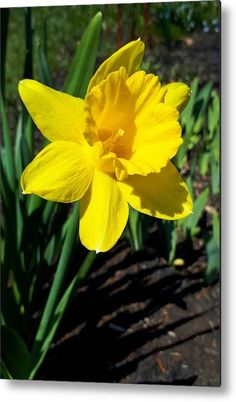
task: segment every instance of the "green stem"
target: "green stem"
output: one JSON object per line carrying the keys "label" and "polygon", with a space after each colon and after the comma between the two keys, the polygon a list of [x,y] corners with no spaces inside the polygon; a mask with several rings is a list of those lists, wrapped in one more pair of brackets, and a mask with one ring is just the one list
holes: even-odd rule
{"label": "green stem", "polygon": [[8,181],[9,186],[10,188],[13,192],[14,194],[15,188],[15,170],[14,161],[13,146],[10,133],[7,115],[2,95],[0,92],[0,101],[1,119],[3,138],[3,143],[5,151],[5,155],[6,163],[5,161],[6,174]]}
{"label": "green stem", "polygon": [[64,281],[65,276],[68,268],[69,263],[74,246],[78,227],[79,217],[79,204],[77,203],[74,208],[71,218],[70,226],[69,226],[59,261],[56,272],[49,295],[38,329],[32,351],[33,357],[38,351],[38,346],[43,340],[47,332],[48,327],[58,302]]}
{"label": "green stem", "polygon": [[37,371],[42,363],[47,352],[58,327],[64,314],[66,309],[71,301],[72,298],[76,290],[81,286],[89,271],[96,257],[96,252],[89,252],[85,258],[78,272],[73,279],[61,298],[56,307],[48,329],[47,334],[44,341],[36,344],[37,348],[32,351],[32,367],[29,379],[33,379]]}

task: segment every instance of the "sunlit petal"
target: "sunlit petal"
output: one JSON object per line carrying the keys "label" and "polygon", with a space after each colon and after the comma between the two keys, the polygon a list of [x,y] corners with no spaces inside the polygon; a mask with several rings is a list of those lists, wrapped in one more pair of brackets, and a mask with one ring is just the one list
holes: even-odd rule
{"label": "sunlit petal", "polygon": [[51,141],[60,140],[71,141],[79,143],[84,143],[84,134],[88,129],[87,125],[90,124],[88,113],[85,110],[85,104],[83,100],[55,90],[45,85],[33,80],[26,79],[19,82],[19,91],[21,98],[34,121],[36,125],[46,138]]}
{"label": "sunlit petal", "polygon": [[173,82],[168,84],[162,87],[166,90],[166,93],[164,97],[164,103],[168,105],[170,105],[176,107],[179,111],[180,112],[184,109],[188,102],[190,98],[190,88],[185,84],[177,82]]}
{"label": "sunlit petal", "polygon": [[163,100],[166,91],[161,85],[158,77],[153,74],[146,74],[145,71],[139,71],[129,77],[126,84],[132,96],[135,100],[135,113],[137,116],[140,112],[142,114],[148,112],[160,102]]}
{"label": "sunlit petal", "polygon": [[65,203],[73,202],[78,200],[84,195],[88,188],[93,176],[93,168],[83,148],[79,144],[66,141],[55,141],[44,148],[33,160],[26,168],[23,173],[21,179],[21,185],[24,194],[35,194],[50,201],[55,201]]}
{"label": "sunlit petal", "polygon": [[171,220],[183,218],[189,215],[192,211],[192,201],[189,192],[185,183],[172,163],[170,161],[167,166],[162,169],[159,173],[152,173],[145,177],[137,175],[129,176],[126,181],[118,183],[127,201],[134,209],[151,216],[164,219]]}
{"label": "sunlit petal", "polygon": [[113,247],[121,235],[125,227],[128,217],[128,205],[116,181],[110,176],[100,171],[95,170],[94,177],[91,185],[85,196],[81,199],[80,210],[81,214],[80,221],[80,239],[84,246],[91,250],[96,250],[97,252],[106,251]]}
{"label": "sunlit petal", "polygon": [[142,61],[144,50],[144,44],[140,39],[130,42],[111,55],[108,59],[103,62],[95,73],[91,80],[88,89],[89,93],[93,87],[103,80],[107,78],[108,75],[112,72],[119,70],[119,68],[123,66],[127,70],[128,77],[138,70]]}
{"label": "sunlit petal", "polygon": [[91,111],[92,116],[96,123],[97,127],[100,132],[100,136],[102,140],[106,139],[106,131],[107,135],[117,128],[124,128],[121,126],[127,125],[132,118],[131,114],[133,113],[134,105],[133,100],[129,93],[126,83],[127,74],[125,68],[121,67],[118,71],[112,73],[103,81],[92,89],[92,91],[86,96],[86,102]]}

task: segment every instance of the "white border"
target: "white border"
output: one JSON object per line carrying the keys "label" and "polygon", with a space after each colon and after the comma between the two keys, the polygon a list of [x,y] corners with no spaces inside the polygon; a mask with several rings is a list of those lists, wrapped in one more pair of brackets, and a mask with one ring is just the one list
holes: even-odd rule
{"label": "white border", "polygon": [[[134,3],[143,3],[146,1],[140,0],[118,0],[83,0],[30,0],[1,0],[1,7],[12,7],[35,6],[47,6],[52,5],[50,6],[65,5],[73,5],[94,4],[111,4]],[[153,3],[160,2],[162,1],[150,0],[146,2]],[[165,0],[165,2],[170,2],[174,0],[172,0]],[[177,0],[183,2],[186,0]],[[192,1],[198,1],[196,0],[189,0]]]}
{"label": "white border", "polygon": [[[236,82],[235,49],[236,25],[235,0],[222,0],[222,7],[222,144],[222,342],[223,346],[222,351],[222,378],[223,384],[221,388],[207,388],[164,386],[150,386],[106,384],[90,384],[81,383],[8,381],[1,380],[0,385],[1,400],[7,402],[13,399],[26,402],[50,401],[53,396],[57,402],[66,401],[93,401],[114,402],[127,401],[131,402],[156,401],[186,402],[203,400],[212,401],[223,401],[232,402],[236,400],[236,329],[235,325],[236,287],[236,264],[235,249],[236,235],[234,230],[236,226],[235,211],[236,206],[235,187],[236,172],[234,172],[236,153],[236,126],[234,121],[236,113]],[[30,0],[20,0],[16,1],[8,0],[1,0],[1,7],[20,7],[28,5],[34,6],[57,5],[116,3],[118,2],[113,0],[105,1],[95,1]],[[126,1],[131,3],[143,1]],[[119,1],[119,3],[125,3],[125,1]]]}

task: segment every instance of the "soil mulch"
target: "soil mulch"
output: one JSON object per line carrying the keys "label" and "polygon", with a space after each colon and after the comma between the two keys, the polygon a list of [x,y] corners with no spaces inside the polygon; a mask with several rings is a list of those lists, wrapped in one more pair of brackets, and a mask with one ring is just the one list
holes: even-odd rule
{"label": "soil mulch", "polygon": [[38,374],[38,378],[48,380],[80,381],[126,383],[165,384],[207,386],[220,386],[220,380],[220,306],[219,283],[207,287],[203,280],[203,271],[206,265],[206,257],[196,241],[195,250],[189,250],[188,265],[179,269],[167,266],[163,258],[159,258],[154,250],[133,253],[123,240],[108,254],[102,255],[93,269],[84,286],[79,292],[67,313],[58,332],[55,340]]}

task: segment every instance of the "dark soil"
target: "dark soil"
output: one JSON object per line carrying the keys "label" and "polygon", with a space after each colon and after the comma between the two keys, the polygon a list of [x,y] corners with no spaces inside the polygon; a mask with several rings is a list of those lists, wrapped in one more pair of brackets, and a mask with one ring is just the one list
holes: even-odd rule
{"label": "dark soil", "polygon": [[159,63],[159,69],[156,73],[161,75],[162,80],[167,83],[174,80],[182,81],[190,85],[193,78],[197,76],[201,84],[202,85],[211,80],[214,88],[219,90],[220,68],[220,33],[208,33],[200,32],[184,38],[180,41],[171,45],[160,43],[156,43],[153,49],[148,54],[150,58]]}
{"label": "dark soil", "polygon": [[48,380],[162,384],[209,386],[220,386],[220,344],[219,321],[220,307],[219,283],[209,286],[205,285],[202,274],[206,264],[206,258],[197,241],[187,260],[191,263],[186,267],[178,269],[166,265],[164,259],[157,257],[154,251],[133,253],[123,241],[109,253],[100,257],[98,266],[94,268],[84,287],[80,291],[68,311],[39,373],[38,378]]}

